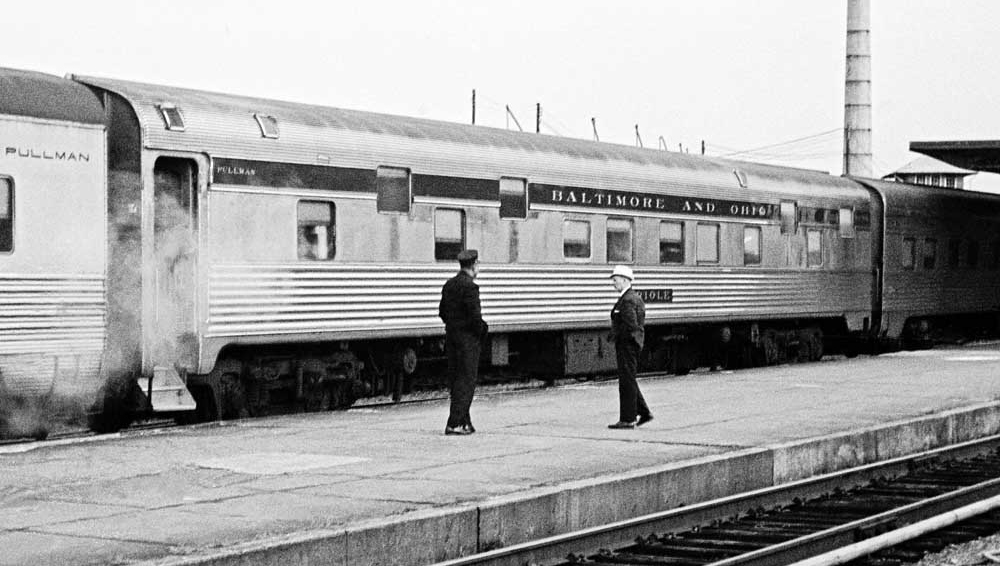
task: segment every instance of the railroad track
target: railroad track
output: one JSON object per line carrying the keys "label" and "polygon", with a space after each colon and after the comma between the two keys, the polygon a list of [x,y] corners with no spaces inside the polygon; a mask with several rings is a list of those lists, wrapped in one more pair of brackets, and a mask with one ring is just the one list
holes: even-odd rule
{"label": "railroad track", "polygon": [[[739,495],[504,548],[438,564],[442,566],[575,566],[585,564],[630,565],[715,566],[809,564],[840,564],[924,534],[946,528],[955,536],[961,533],[979,536],[1000,530],[1000,514],[989,510],[1000,507],[1000,435],[984,439]],[[956,526],[960,521],[974,517],[975,526]],[[869,564],[894,564],[895,557]]]}

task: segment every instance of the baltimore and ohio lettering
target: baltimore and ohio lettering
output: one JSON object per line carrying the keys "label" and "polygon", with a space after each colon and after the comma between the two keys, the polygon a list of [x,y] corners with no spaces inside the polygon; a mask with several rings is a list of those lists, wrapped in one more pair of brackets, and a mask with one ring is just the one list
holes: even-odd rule
{"label": "baltimore and ohio lettering", "polygon": [[8,146],[7,146],[4,147],[3,156],[10,157],[63,161],[90,162],[90,153],[66,151]]}
{"label": "baltimore and ohio lettering", "polygon": [[557,205],[579,207],[614,209],[641,212],[655,212],[767,219],[775,217],[778,208],[773,204],[684,197],[666,195],[546,185],[532,184],[530,188],[530,204],[535,205]]}

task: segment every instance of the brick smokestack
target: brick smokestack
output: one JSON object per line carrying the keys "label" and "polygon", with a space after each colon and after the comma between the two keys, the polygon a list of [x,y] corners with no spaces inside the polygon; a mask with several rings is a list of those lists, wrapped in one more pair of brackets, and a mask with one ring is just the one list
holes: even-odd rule
{"label": "brick smokestack", "polygon": [[872,160],[871,79],[870,18],[870,0],[848,0],[847,21],[844,136],[844,159],[843,174],[870,178],[873,174]]}

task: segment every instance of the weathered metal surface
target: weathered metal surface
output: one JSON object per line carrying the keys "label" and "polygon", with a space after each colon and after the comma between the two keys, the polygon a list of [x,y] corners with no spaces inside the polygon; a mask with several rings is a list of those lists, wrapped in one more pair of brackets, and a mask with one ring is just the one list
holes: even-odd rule
{"label": "weathered metal surface", "polygon": [[105,302],[104,279],[99,276],[55,276],[0,274],[0,385],[12,394],[36,394],[52,390],[61,391],[90,387],[96,381],[105,340]]}

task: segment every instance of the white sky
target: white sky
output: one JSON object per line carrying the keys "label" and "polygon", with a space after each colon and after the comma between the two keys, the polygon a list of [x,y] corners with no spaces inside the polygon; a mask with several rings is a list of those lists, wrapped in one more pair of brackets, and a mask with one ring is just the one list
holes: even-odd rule
{"label": "white sky", "polygon": [[[591,139],[591,117],[595,117],[601,141],[634,145],[636,123],[646,147],[657,147],[660,135],[672,151],[680,145],[697,154],[704,139],[710,156],[783,144],[739,158],[841,173],[846,22],[846,0],[560,0],[438,0],[358,0],[349,3],[294,0],[89,0],[0,1],[0,12],[6,24],[0,36],[1,65],[56,74],[77,73],[466,123],[471,119],[471,89],[477,89],[477,124],[506,127],[505,105],[509,105],[525,130],[534,131],[536,101],[543,105],[543,133]],[[1000,80],[1000,3],[995,0],[872,0],[873,145],[875,174],[881,176],[918,157],[907,150],[910,141],[1000,139],[1000,109],[996,93]],[[972,187],[991,181],[978,174]]]}

